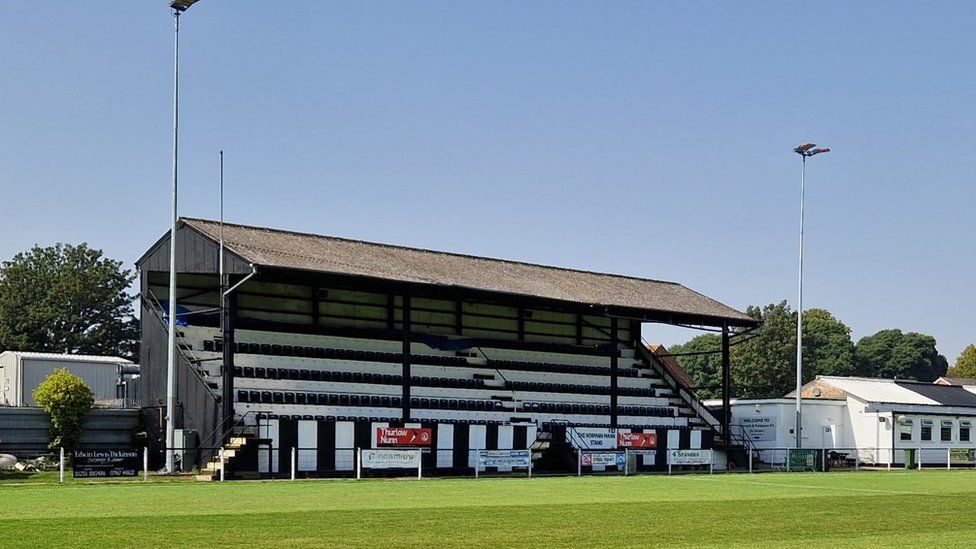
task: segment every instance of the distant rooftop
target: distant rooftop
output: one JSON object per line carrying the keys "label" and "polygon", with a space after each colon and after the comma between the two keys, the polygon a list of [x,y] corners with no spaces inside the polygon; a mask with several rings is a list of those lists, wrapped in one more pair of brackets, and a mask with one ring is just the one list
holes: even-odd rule
{"label": "distant rooftop", "polygon": [[41,360],[73,362],[103,363],[108,364],[133,364],[130,360],[118,357],[89,355],[77,355],[53,353],[18,351],[4,351],[0,356],[7,355],[13,355],[23,358]]}

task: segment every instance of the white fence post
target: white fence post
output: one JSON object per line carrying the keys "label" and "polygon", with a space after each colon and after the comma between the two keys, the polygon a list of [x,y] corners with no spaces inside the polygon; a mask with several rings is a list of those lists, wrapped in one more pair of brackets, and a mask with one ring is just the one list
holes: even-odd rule
{"label": "white fence post", "polygon": [[528,472],[528,478],[532,478],[532,465],[533,467],[531,456],[531,452],[529,453]]}
{"label": "white fence post", "polygon": [[918,448],[917,453],[916,461],[918,470],[921,471],[922,469],[922,448]]}
{"label": "white fence post", "polygon": [[220,468],[219,470],[220,474],[219,479],[222,483],[225,479],[225,448],[221,447],[219,450],[219,464]]}
{"label": "white fence post", "polygon": [[577,466],[578,464],[577,471],[577,476],[581,476],[582,472],[582,451],[581,449],[577,449],[577,462],[578,460]]}
{"label": "white fence post", "polygon": [[946,448],[947,454],[947,460],[946,464],[947,470],[951,470],[951,448]]}
{"label": "white fence post", "polygon": [[625,454],[625,458],[624,475],[628,477],[629,471],[629,454],[627,449],[625,448],[624,452]]}
{"label": "white fence post", "polygon": [[894,451],[894,447],[893,447],[888,451],[887,469],[889,472],[892,468],[893,457]]}
{"label": "white fence post", "polygon": [[361,479],[361,448],[356,447],[356,478],[357,480]]}
{"label": "white fence post", "polygon": [[709,449],[709,473],[713,475],[714,469],[714,453],[712,449]]}
{"label": "white fence post", "polygon": [[60,446],[59,451],[59,483],[64,483],[64,448]]}
{"label": "white fence post", "polygon": [[423,453],[422,450],[418,449],[417,451],[420,455],[420,459],[418,461],[417,478],[418,480],[422,478],[422,457]]}
{"label": "white fence post", "polygon": [[748,464],[749,470],[748,468],[749,473],[753,473],[753,451],[752,449],[748,449]]}
{"label": "white fence post", "polygon": [[144,482],[148,482],[148,448],[144,446],[143,451],[143,472]]}
{"label": "white fence post", "polygon": [[[480,451],[481,450],[477,451],[477,457],[475,461],[475,479],[479,478],[479,473],[481,466],[481,455]],[[530,465],[531,463],[531,453],[530,455]],[[470,460],[470,456],[469,454],[469,458]]]}
{"label": "white fence post", "polygon": [[292,481],[296,480],[296,448],[292,446],[291,451],[291,479]]}

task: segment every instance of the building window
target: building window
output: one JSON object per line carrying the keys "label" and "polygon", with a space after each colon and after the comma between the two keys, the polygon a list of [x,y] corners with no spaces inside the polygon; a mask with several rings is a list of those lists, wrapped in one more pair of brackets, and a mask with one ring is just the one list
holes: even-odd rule
{"label": "building window", "polygon": [[944,420],[941,422],[940,437],[940,441],[952,441],[952,428],[953,422],[948,420]]}
{"label": "building window", "polygon": [[933,422],[929,420],[923,420],[921,424],[921,433],[920,440],[925,441],[932,441],[932,436]]}
{"label": "building window", "polygon": [[905,441],[911,441],[913,437],[913,424],[912,420],[905,420],[900,422],[900,440]]}
{"label": "building window", "polygon": [[971,433],[971,423],[967,421],[961,421],[960,424],[959,440],[962,442],[969,442],[971,438],[970,431]]}

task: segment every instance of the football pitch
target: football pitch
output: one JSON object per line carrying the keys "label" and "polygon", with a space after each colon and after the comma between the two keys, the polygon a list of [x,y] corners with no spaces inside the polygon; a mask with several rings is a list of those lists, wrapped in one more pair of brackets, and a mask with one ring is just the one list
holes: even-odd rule
{"label": "football pitch", "polygon": [[153,481],[149,483],[0,483],[0,547],[459,547],[799,547],[803,546],[842,547],[972,547],[976,542],[976,471],[925,471],[921,472],[791,473],[614,477],[605,476],[519,479],[344,480],[204,483]]}

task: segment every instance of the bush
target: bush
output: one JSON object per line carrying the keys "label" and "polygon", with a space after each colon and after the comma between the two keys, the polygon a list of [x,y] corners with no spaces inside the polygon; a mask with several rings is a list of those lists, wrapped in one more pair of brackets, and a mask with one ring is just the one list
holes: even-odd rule
{"label": "bush", "polygon": [[51,416],[51,437],[50,448],[64,447],[67,451],[74,448],[80,437],[84,418],[94,403],[93,393],[81,378],[64,369],[58,369],[46,378],[33,393],[34,400]]}

